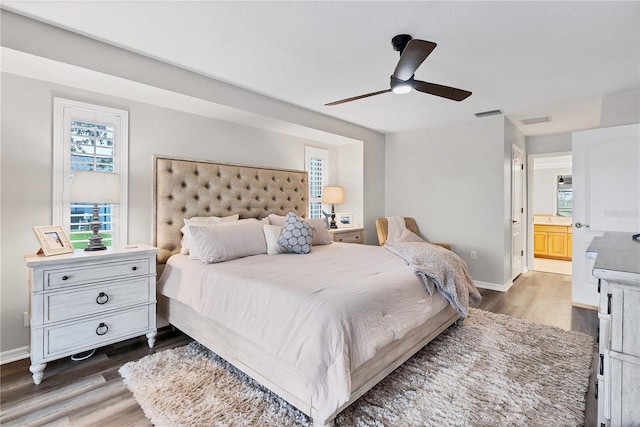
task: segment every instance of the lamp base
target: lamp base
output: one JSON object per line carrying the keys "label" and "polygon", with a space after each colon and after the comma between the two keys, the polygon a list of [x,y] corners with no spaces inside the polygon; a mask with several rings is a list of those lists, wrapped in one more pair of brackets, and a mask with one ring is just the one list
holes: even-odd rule
{"label": "lamp base", "polygon": [[331,214],[330,229],[336,229],[338,228],[335,221],[335,207],[333,203],[332,205]]}
{"label": "lamp base", "polygon": [[89,242],[84,251],[95,251],[106,250],[107,248],[102,241],[102,237],[98,233],[101,228],[101,223],[99,217],[98,205],[94,203],[93,209],[93,213],[92,220],[90,224],[90,228],[94,234],[89,238]]}
{"label": "lamp base", "polygon": [[89,246],[89,245],[83,249],[85,250],[83,251],[95,251],[106,250],[107,248],[107,247],[103,245],[101,246]]}
{"label": "lamp base", "polygon": [[104,244],[103,245],[102,238],[99,234],[95,234],[90,237],[88,245],[86,246],[84,250],[87,251],[95,251],[106,250],[107,248]]}

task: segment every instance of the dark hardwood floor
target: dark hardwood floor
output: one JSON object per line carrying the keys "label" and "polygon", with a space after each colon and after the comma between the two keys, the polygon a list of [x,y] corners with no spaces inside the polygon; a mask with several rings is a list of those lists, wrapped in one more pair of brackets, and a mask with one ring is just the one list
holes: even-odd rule
{"label": "dark hardwood floor", "polygon": [[[170,328],[160,329],[154,350],[148,348],[144,337],[130,340],[99,349],[88,360],[75,362],[67,358],[52,362],[47,365],[43,382],[37,386],[33,384],[27,359],[0,366],[0,425],[5,426],[40,426],[149,426],[150,423],[122,381],[117,371],[121,365],[128,361],[137,360],[148,354],[183,345],[191,341],[188,337]],[[480,308],[486,310],[570,330],[580,331],[595,337],[598,320],[596,311],[571,306],[571,277],[547,273],[528,272],[516,279],[513,287],[505,293],[481,289],[483,299]],[[597,353],[597,348],[594,344],[590,387],[587,395],[586,426],[595,426],[597,418],[597,403],[593,396]]]}

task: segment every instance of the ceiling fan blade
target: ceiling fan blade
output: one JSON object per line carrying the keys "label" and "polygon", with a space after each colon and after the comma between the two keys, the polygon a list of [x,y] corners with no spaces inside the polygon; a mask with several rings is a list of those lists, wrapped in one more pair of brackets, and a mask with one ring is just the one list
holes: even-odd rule
{"label": "ceiling fan blade", "polygon": [[393,77],[403,81],[410,79],[414,74],[417,69],[427,57],[435,48],[438,44],[428,41],[414,39],[409,41],[402,53],[399,61],[394,72]]}
{"label": "ceiling fan blade", "polygon": [[468,91],[447,86],[416,80],[414,82],[414,89],[418,91],[442,97],[457,101],[462,101],[468,97],[473,93]]}
{"label": "ceiling fan blade", "polygon": [[345,99],[325,104],[325,106],[331,106],[340,104],[356,100],[362,99],[368,97],[377,95],[389,92],[391,92],[391,89],[387,89],[385,90],[379,91],[371,93]]}

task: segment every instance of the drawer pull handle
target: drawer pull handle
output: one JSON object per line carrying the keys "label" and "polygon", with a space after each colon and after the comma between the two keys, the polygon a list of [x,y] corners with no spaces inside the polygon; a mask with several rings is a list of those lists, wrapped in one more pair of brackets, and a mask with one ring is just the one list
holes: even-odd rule
{"label": "drawer pull handle", "polygon": [[598,399],[598,384],[596,381],[595,386],[595,391],[594,396],[597,401]]}
{"label": "drawer pull handle", "polygon": [[599,373],[600,375],[604,375],[604,356],[603,354],[599,354]]}
{"label": "drawer pull handle", "polygon": [[598,279],[597,286],[597,292],[600,293],[601,291],[601,279]]}
{"label": "drawer pull handle", "polygon": [[69,276],[65,276],[67,275],[64,276],[63,275],[61,279],[64,281],[68,280],[69,278]]}
{"label": "drawer pull handle", "polygon": [[100,323],[98,327],[96,329],[96,334],[100,336],[104,335],[108,332],[109,328],[105,323]]}
{"label": "drawer pull handle", "polygon": [[611,314],[612,308],[612,294],[607,294],[608,301],[607,306],[607,314]]}
{"label": "drawer pull handle", "polygon": [[137,266],[133,266],[132,269],[134,271],[138,270],[137,269]]}
{"label": "drawer pull handle", "polygon": [[598,324],[596,334],[596,342],[599,343],[600,341],[600,328]]}
{"label": "drawer pull handle", "polygon": [[96,303],[100,305],[102,305],[106,304],[109,300],[109,296],[103,292],[100,292],[96,299]]}

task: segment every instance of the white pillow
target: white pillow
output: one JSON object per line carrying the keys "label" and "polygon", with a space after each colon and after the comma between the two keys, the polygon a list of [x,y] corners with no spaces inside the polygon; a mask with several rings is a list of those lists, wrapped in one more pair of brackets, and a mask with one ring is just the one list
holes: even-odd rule
{"label": "white pillow", "polygon": [[[322,245],[334,243],[329,233],[324,219],[304,219],[314,230],[313,234],[312,245]],[[287,217],[274,214],[269,214],[268,219],[271,225],[284,226]]]}
{"label": "white pillow", "polygon": [[324,245],[334,243],[329,233],[326,223],[325,219],[306,219],[305,221],[312,227],[313,231],[313,236],[312,245]]}
{"label": "white pillow", "polygon": [[288,252],[278,244],[278,239],[280,235],[282,230],[282,226],[272,225],[266,224],[262,226],[266,242],[267,250],[267,255],[273,255]]}
{"label": "white pillow", "polygon": [[200,252],[197,246],[193,243],[193,239],[190,231],[190,227],[226,227],[238,224],[249,222],[260,222],[254,218],[250,218],[248,219],[244,219],[232,221],[228,221],[208,223],[196,221],[195,222],[189,221],[189,225],[183,226],[181,230],[183,233],[183,239],[187,245],[188,251],[189,259],[196,259],[201,260]]}
{"label": "white pillow", "polygon": [[188,225],[218,223],[222,222],[235,221],[239,220],[239,213],[234,215],[223,217],[218,217],[214,216],[210,217],[193,217],[188,219],[184,219],[185,226],[181,230],[183,237],[180,242],[181,246],[180,253],[184,255],[190,255],[190,238],[188,230]]}
{"label": "white pillow", "polygon": [[255,220],[253,221],[239,222],[225,226],[219,226],[219,224],[210,224],[203,226],[193,225],[188,227],[193,242],[193,246],[198,248],[201,261],[208,264],[221,262],[252,255],[265,254],[267,250],[263,229],[263,222]]}

